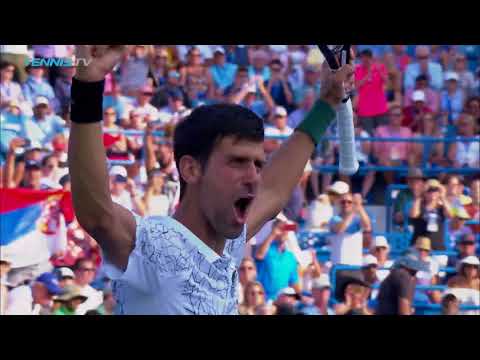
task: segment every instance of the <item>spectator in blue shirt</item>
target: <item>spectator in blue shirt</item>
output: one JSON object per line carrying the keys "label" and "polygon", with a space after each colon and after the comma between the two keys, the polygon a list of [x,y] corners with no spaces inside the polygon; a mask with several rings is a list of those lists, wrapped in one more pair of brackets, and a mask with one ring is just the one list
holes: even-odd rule
{"label": "spectator in blue shirt", "polygon": [[17,137],[26,138],[25,125],[26,117],[21,112],[18,102],[13,100],[5,110],[0,113],[0,158],[4,160],[9,147],[9,145],[12,139]]}
{"label": "spectator in blue shirt", "polygon": [[251,59],[251,64],[248,69],[249,78],[253,78],[257,76],[262,76],[263,80],[268,81],[271,75],[270,73],[270,69],[267,65],[268,63],[269,57],[268,53],[264,50],[256,50],[252,52]]}
{"label": "spectator in blue shirt", "polygon": [[35,101],[38,97],[43,97],[47,98],[52,108],[57,109],[57,102],[54,91],[52,87],[48,81],[44,77],[45,73],[45,69],[42,67],[35,67],[31,66],[29,70],[29,76],[23,86],[23,92],[27,101],[28,101],[33,105]]}
{"label": "spectator in blue shirt", "polygon": [[239,66],[248,66],[249,64],[248,53],[247,46],[243,45],[224,45],[224,48],[226,52],[226,58],[227,62],[238,65]]}
{"label": "spectator in blue shirt", "polygon": [[33,110],[34,116],[26,121],[26,136],[33,142],[37,142],[44,146],[50,142],[57,134],[63,134],[65,130],[65,121],[58,116],[52,113],[49,104],[48,99],[44,97],[38,97],[35,101],[35,106]]}
{"label": "spectator in blue shirt", "polygon": [[435,62],[431,61],[430,54],[430,49],[426,46],[418,46],[416,49],[416,56],[417,62],[410,64],[406,67],[404,81],[404,90],[412,89],[415,85],[415,80],[419,75],[423,74],[428,76],[431,87],[437,90],[441,90],[443,83],[443,71],[441,65]]}
{"label": "spectator in blue shirt", "polygon": [[210,68],[210,73],[211,71],[213,81],[215,85],[221,93],[229,86],[233,83],[236,72],[238,66],[234,64],[227,62],[225,55],[225,51],[222,47],[218,47],[214,52],[214,59],[213,57],[214,64]]}
{"label": "spectator in blue shirt", "polygon": [[122,95],[120,86],[116,82],[112,82],[111,92],[105,93],[103,99],[103,108],[104,112],[107,108],[113,107],[117,115],[117,123],[120,123],[122,119],[129,119],[129,112],[133,109],[132,100],[127,97]]}
{"label": "spectator in blue shirt", "polygon": [[281,290],[288,287],[294,288],[297,294],[300,293],[300,289],[298,271],[298,266],[294,253],[286,249],[286,242],[288,238],[288,234],[284,229],[285,222],[277,220],[274,225],[270,234],[264,242],[257,249],[255,255],[257,262],[257,278],[263,285],[265,289],[267,299],[272,300],[276,298]]}
{"label": "spectator in blue shirt", "polygon": [[299,87],[294,90],[294,100],[295,104],[299,106],[302,102],[304,98],[307,91],[311,90],[315,93],[315,98],[319,98],[320,94],[320,79],[319,75],[320,73],[318,67],[312,65],[308,65],[305,70],[305,74],[304,83]]}
{"label": "spectator in blue shirt", "polygon": [[446,113],[449,125],[454,125],[459,116],[462,112],[465,99],[464,92],[458,85],[459,76],[454,72],[447,72],[445,75],[445,90],[442,91],[440,101],[440,105],[441,111]]}
{"label": "spectator in blue shirt", "polygon": [[56,112],[62,115],[69,112],[70,102],[70,97],[72,81],[73,77],[75,73],[75,67],[65,67],[59,68],[59,76],[56,78],[54,90],[59,103]]}
{"label": "spectator in blue shirt", "polygon": [[283,71],[284,66],[280,60],[274,59],[270,64],[271,76],[269,80],[265,81],[265,85],[272,98],[276,104],[285,108],[289,114],[294,108],[293,93],[292,87],[285,75]]}

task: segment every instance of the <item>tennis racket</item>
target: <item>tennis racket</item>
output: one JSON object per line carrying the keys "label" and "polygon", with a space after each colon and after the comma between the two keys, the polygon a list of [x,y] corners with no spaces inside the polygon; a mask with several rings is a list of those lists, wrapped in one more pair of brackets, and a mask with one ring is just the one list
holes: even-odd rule
{"label": "tennis racket", "polygon": [[[353,112],[351,100],[349,94],[346,94],[344,99],[337,109],[337,119],[338,133],[340,141],[339,158],[339,172],[344,175],[353,175],[358,171],[359,165],[356,157],[355,144],[355,137],[353,121]],[[331,70],[336,71],[342,66],[350,62],[350,58],[351,54],[350,49],[351,45],[318,45],[320,51],[321,51]]]}

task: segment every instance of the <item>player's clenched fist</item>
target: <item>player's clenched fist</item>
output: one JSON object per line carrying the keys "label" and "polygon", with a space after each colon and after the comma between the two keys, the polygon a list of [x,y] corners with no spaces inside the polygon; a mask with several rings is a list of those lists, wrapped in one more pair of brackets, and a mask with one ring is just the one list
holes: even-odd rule
{"label": "player's clenched fist", "polygon": [[117,63],[119,63],[127,49],[127,45],[76,45],[76,55],[77,59],[85,59],[85,63],[89,65],[77,66],[75,77],[79,80],[87,82],[95,82],[103,80],[108,73],[114,68]]}

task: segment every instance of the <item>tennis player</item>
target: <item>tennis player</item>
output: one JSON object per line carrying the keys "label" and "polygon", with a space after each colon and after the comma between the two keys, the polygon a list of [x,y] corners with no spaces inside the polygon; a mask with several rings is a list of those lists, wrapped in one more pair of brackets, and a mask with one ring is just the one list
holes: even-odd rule
{"label": "tennis player", "polygon": [[264,133],[263,120],[246,108],[237,105],[221,104],[198,107],[177,126],[174,135],[174,154],[180,177],[180,205],[172,217],[139,217],[111,200],[105,152],[102,140],[102,100],[105,77],[119,61],[126,50],[124,46],[77,45],[77,56],[91,61],[89,65],[78,68],[72,85],[71,130],[69,144],[69,167],[75,213],[81,225],[100,245],[104,253],[106,270],[114,282],[114,293],[118,304],[116,314],[237,314],[237,270],[247,241],[268,221],[276,216],[285,206],[315,147],[336,114],[334,109],[342,101],[344,82],[352,78],[352,66],[346,65],[336,72],[324,71],[321,97],[293,134],[266,164],[263,147]]}

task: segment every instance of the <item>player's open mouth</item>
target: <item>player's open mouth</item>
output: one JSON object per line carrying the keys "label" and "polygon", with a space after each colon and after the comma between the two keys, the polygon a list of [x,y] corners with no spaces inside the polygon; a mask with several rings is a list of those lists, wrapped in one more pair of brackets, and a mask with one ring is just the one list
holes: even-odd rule
{"label": "player's open mouth", "polygon": [[235,215],[237,222],[241,223],[245,223],[248,211],[249,208],[254,198],[253,196],[247,196],[239,198],[234,204],[235,214]]}

